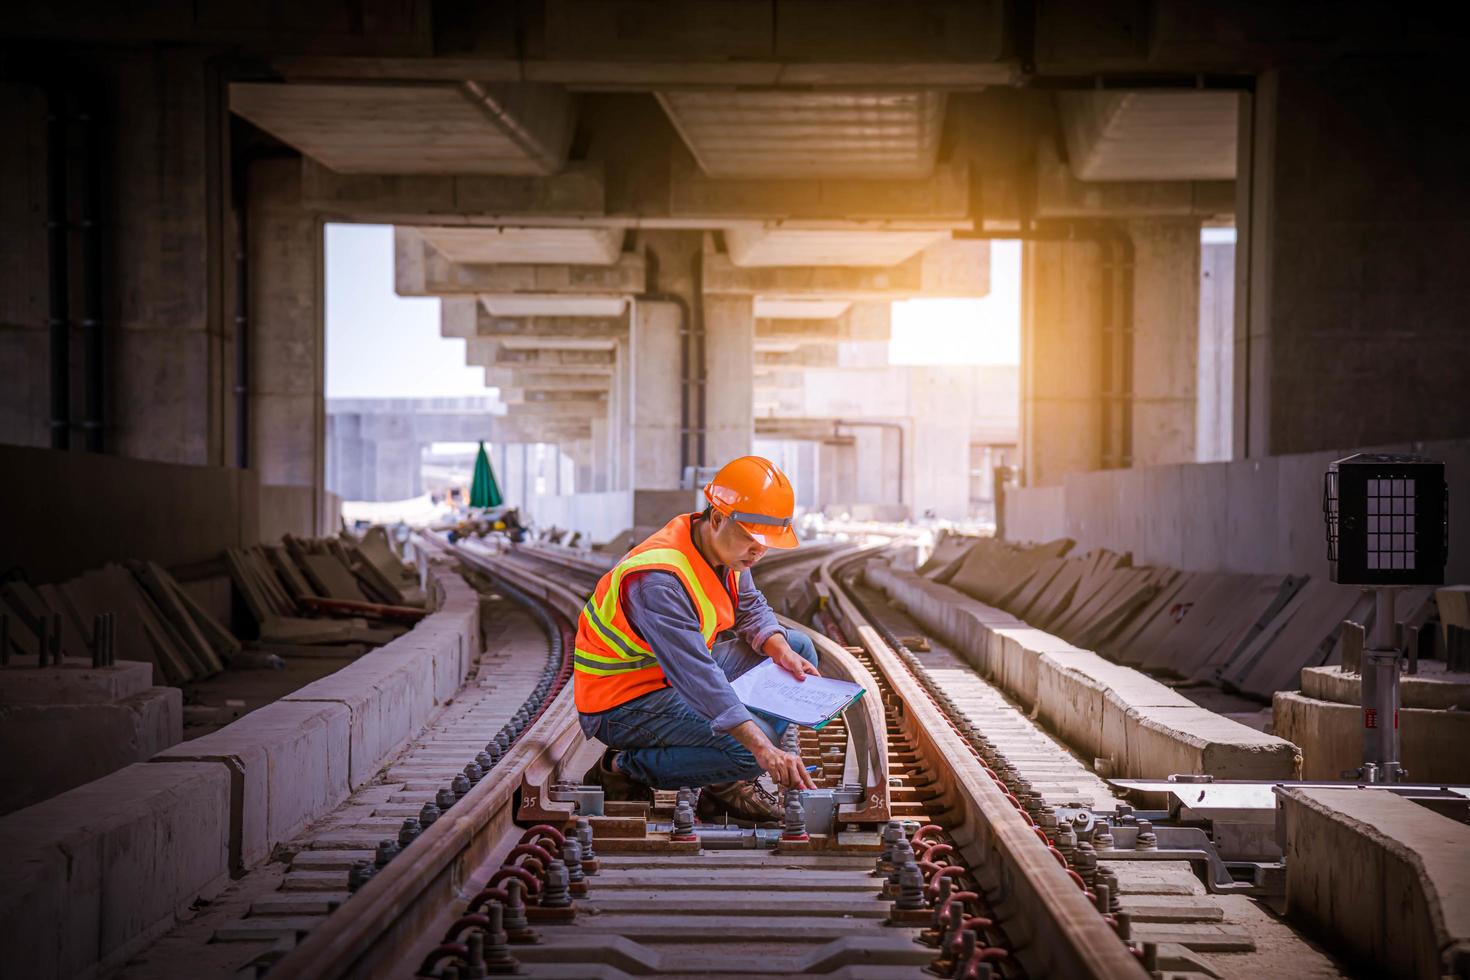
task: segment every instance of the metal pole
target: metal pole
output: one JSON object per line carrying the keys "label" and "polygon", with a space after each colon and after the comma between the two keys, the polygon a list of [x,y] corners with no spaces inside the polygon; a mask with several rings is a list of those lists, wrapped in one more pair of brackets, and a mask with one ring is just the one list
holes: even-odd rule
{"label": "metal pole", "polygon": [[[1370,648],[1364,652],[1363,687],[1362,699],[1366,749],[1372,743],[1376,759],[1365,758],[1364,779],[1370,782],[1393,783],[1401,781],[1399,733],[1398,727],[1400,696],[1400,653],[1396,641],[1395,587],[1378,587],[1375,591],[1375,617]],[[1373,683],[1367,682],[1371,672]]]}

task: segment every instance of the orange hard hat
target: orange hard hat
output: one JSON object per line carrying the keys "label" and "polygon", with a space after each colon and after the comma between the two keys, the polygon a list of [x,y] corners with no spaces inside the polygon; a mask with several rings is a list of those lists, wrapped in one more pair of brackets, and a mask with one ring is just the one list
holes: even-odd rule
{"label": "orange hard hat", "polygon": [[792,525],[795,504],[793,487],[788,478],[769,460],[754,455],[740,457],[726,464],[704,489],[704,495],[712,508],[733,519],[758,542],[770,548],[786,549],[798,547],[799,542]]}

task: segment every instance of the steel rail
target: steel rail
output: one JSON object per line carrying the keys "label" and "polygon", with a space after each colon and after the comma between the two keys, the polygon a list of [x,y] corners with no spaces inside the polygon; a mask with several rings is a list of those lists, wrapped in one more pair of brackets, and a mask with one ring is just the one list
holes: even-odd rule
{"label": "steel rail", "polygon": [[[477,872],[499,863],[519,829],[515,824],[517,800],[528,778],[548,780],[571,761],[580,733],[571,688],[568,683],[520,736],[488,777],[472,788],[458,804],[419,836],[409,857],[389,863],[272,970],[271,977],[287,980],[400,977],[413,973],[411,959],[449,907],[465,899],[466,886],[477,879]],[[550,580],[531,582],[529,574],[516,569],[515,584],[561,614],[580,608],[581,599]],[[437,544],[460,560],[498,577],[509,577],[484,556],[439,540]]]}
{"label": "steel rail", "polygon": [[859,602],[848,590],[842,572],[882,550],[881,546],[833,556],[823,562],[819,574],[831,597],[830,604],[845,632],[854,637],[882,673],[900,703],[895,721],[927,758],[936,762],[935,775],[957,820],[952,835],[975,874],[1027,974],[1036,977],[1146,978],[1149,974],[1052,854],[1026,815],[1012,804],[1002,788],[989,775],[945,711],[930,697],[903,659],[884,641]]}

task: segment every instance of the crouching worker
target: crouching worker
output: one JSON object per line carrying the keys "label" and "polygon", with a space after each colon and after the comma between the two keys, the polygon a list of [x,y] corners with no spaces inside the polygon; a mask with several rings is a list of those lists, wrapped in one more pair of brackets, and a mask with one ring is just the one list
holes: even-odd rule
{"label": "crouching worker", "polygon": [[592,777],[612,799],[649,799],[649,788],[701,787],[700,815],[710,819],[724,812],[740,820],[763,822],[782,818],[781,802],[756,779],[764,772],[781,788],[815,787],[800,758],[777,748],[788,722],[751,711],[738,700],[729,682],[767,657],[798,678],[817,674],[815,647],[805,633],[783,631],[749,572],[770,548],[795,548],[798,542],[791,527],[795,496],[790,481],[768,460],[748,455],[726,464],[703,491],[708,504],[703,512],[680,515],[637,546],[601,579],[579,618],[574,661],[574,692],[584,734],[610,746]]}

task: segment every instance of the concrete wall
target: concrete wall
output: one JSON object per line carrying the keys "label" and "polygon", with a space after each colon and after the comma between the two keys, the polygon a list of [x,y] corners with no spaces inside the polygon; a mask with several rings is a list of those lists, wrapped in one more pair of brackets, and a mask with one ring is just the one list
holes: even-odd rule
{"label": "concrete wall", "polygon": [[[1359,450],[1336,450],[1221,463],[1174,465],[1068,475],[1061,487],[1023,488],[1006,493],[1006,539],[1042,541],[1061,536],[1075,538],[1079,552],[1098,547],[1132,552],[1135,562],[1189,570],[1273,574],[1328,575],[1324,526],[1321,511],[1322,477],[1329,462]],[[1375,447],[1377,451],[1416,452],[1445,461],[1450,493],[1451,538],[1447,582],[1470,582],[1470,542],[1454,516],[1470,513],[1470,439]]]}
{"label": "concrete wall", "polygon": [[152,560],[168,566],[218,558],[223,549],[256,543],[262,537],[257,521],[258,486],[255,471],[221,467],[177,465],[100,455],[0,445],[0,469],[5,481],[3,518],[0,522],[0,568],[22,567],[33,582],[62,580],[111,561],[126,559]]}
{"label": "concrete wall", "polygon": [[1470,434],[1470,400],[1465,397],[1470,338],[1464,324],[1470,289],[1460,258],[1470,249],[1470,184],[1464,179],[1467,156],[1461,128],[1445,123],[1463,114],[1456,68],[1435,59],[1363,56],[1315,66],[1274,68],[1260,74],[1248,119],[1255,148],[1241,160],[1236,346],[1236,458],[1409,440],[1459,438]]}
{"label": "concrete wall", "polygon": [[540,527],[554,526],[583,534],[583,545],[606,543],[624,531],[632,530],[637,540],[661,526],[678,513],[695,511],[702,507],[702,499],[697,491],[667,490],[639,490],[538,496],[527,507],[528,516]]}
{"label": "concrete wall", "polygon": [[[219,248],[223,194],[217,175],[218,126],[223,117],[221,85],[203,52],[162,47],[88,51],[83,61],[54,63],[57,80],[68,77],[89,102],[87,109],[100,123],[101,330],[103,334],[103,439],[108,449],[130,457],[193,464],[222,463],[226,458],[225,345]],[[0,441],[31,445],[50,444],[46,207],[46,98],[36,85],[8,84],[0,88],[0,124],[7,135],[0,179],[0,371]],[[81,444],[84,397],[80,238],[74,235],[70,311],[74,323],[70,352],[72,441]],[[83,182],[77,173],[68,181],[69,215],[76,221]],[[73,167],[81,169],[79,127],[72,125]]]}

